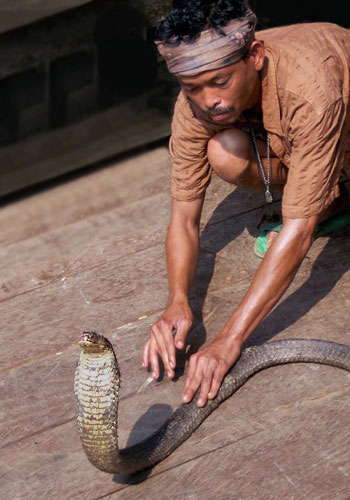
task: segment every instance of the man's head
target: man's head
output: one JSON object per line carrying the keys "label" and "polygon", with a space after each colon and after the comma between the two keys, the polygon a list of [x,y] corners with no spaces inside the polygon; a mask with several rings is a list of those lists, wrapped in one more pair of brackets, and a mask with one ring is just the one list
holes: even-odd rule
{"label": "man's head", "polygon": [[222,123],[234,123],[244,110],[257,106],[260,101],[261,84],[259,74],[264,64],[264,52],[262,43],[254,39],[256,17],[243,0],[188,0],[175,3],[168,17],[159,24],[156,33],[156,42],[159,50],[166,60],[170,72],[177,76],[184,92],[189,100],[203,111],[209,119]]}

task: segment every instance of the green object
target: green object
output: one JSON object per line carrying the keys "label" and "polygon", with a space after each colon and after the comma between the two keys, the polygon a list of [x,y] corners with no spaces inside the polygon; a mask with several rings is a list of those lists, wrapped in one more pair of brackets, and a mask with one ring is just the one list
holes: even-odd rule
{"label": "green object", "polygon": [[[317,237],[327,234],[342,228],[350,224],[350,210],[345,210],[341,212],[318,224],[315,235]],[[264,257],[267,251],[267,234],[269,231],[280,232],[283,226],[283,223],[276,222],[278,223],[273,223],[268,226],[263,230],[261,235],[256,239],[254,250],[255,254],[260,258]]]}

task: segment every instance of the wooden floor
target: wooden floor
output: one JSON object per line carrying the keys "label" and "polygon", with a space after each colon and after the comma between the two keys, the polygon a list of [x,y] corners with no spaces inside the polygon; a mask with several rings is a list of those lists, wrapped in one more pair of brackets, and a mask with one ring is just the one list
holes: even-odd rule
{"label": "wooden floor", "polygon": [[[178,380],[153,382],[141,366],[141,354],[150,326],[164,308],[167,298],[167,280],[163,244],[169,217],[169,162],[166,143],[142,151],[24,197],[4,202],[0,212],[0,260],[1,274],[0,303],[1,330],[0,383],[0,500],[54,500],[140,499],[329,500],[350,498],[350,374],[339,369],[308,364],[281,366],[259,373],[209,417],[192,437],[166,460],[143,475],[133,479],[105,474],[91,467],[82,450],[75,423],[75,410],[72,391],[74,371],[79,353],[78,338],[83,329],[91,329],[106,334],[116,347],[123,378],[119,429],[121,445],[134,443],[150,433],[180,404],[185,356],[179,356]],[[217,178],[212,179],[203,213],[200,269],[191,296],[196,322],[189,339],[191,353],[217,334],[247,288],[260,262],[252,250],[257,231],[256,222],[262,202],[262,195],[233,189]],[[350,344],[349,308],[350,302],[349,258],[350,229],[316,240],[287,295],[252,336],[250,343],[292,337],[320,338]]]}

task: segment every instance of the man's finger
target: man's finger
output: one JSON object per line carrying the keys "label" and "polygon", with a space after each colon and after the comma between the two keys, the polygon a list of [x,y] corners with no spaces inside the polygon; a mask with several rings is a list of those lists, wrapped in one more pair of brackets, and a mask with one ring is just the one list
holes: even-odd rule
{"label": "man's finger", "polygon": [[197,404],[198,407],[202,407],[206,404],[208,396],[208,393],[211,387],[212,381],[212,371],[210,367],[209,366],[206,372],[202,377],[201,382],[201,388],[200,393]]}
{"label": "man's finger", "polygon": [[149,359],[151,367],[152,376],[155,380],[159,378],[159,365],[158,350],[155,341],[150,340],[149,355]]}
{"label": "man's finger", "polygon": [[190,402],[200,385],[201,384],[203,368],[202,367],[202,363],[197,363],[197,358],[195,355],[191,357],[190,362],[189,368],[184,387],[183,394],[183,401],[186,403]]}
{"label": "man's finger", "polygon": [[175,351],[174,342],[170,326],[165,323],[161,325],[162,328],[161,331],[157,324],[153,329],[154,336],[157,342],[159,354],[161,357],[166,371],[169,378],[173,378],[174,374],[175,362]]}
{"label": "man's finger", "polygon": [[174,340],[172,328],[169,324],[166,324],[163,328],[163,340],[166,352],[167,352],[167,358],[168,364],[166,367],[167,371],[172,371],[175,369],[176,365],[176,360]]}
{"label": "man's finger", "polygon": [[178,323],[177,328],[177,330],[174,338],[175,340],[175,345],[178,349],[182,349],[184,346],[186,337],[192,323],[190,320],[182,320]]}
{"label": "man's finger", "polygon": [[[166,322],[162,321],[157,323],[153,325],[151,332],[151,342],[153,342],[157,351],[163,362],[166,373],[169,378],[173,378],[175,374],[174,369],[176,365],[175,360],[175,350],[173,337],[171,331],[170,325]],[[158,368],[158,362],[156,367]],[[158,369],[157,373],[159,373]]]}
{"label": "man's finger", "polygon": [[147,368],[149,364],[149,348],[150,340],[148,340],[145,345],[144,347],[143,356],[143,367],[147,369]]}
{"label": "man's finger", "polygon": [[218,368],[214,373],[213,375],[210,389],[208,393],[208,399],[214,399],[216,396],[221,385],[223,379],[226,372],[226,371],[227,370]]}

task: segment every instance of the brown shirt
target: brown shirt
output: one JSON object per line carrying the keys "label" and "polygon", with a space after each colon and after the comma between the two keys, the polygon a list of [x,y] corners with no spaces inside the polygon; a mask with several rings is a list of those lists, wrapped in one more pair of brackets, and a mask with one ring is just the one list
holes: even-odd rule
{"label": "brown shirt", "polygon": [[[262,76],[262,96],[263,126],[269,134],[272,150],[288,168],[288,176],[282,199],[282,210],[284,217],[301,218],[319,214],[339,195],[339,178],[346,164],[350,162],[350,111],[349,107],[350,73],[350,30],[327,23],[312,23],[295,25],[256,32],[256,38],[264,41],[266,58]],[[181,91],[175,106],[172,126],[172,135],[170,141],[170,151],[172,158],[172,196],[179,200],[191,200],[202,197],[210,181],[211,171],[207,156],[207,143],[217,130],[215,124],[205,123],[197,117]]]}

